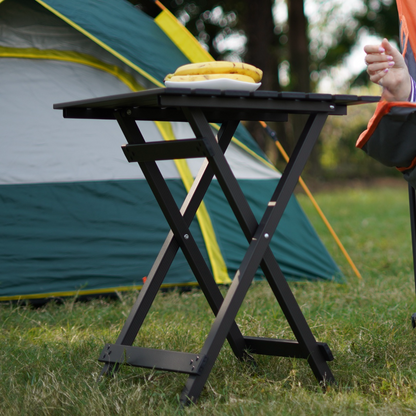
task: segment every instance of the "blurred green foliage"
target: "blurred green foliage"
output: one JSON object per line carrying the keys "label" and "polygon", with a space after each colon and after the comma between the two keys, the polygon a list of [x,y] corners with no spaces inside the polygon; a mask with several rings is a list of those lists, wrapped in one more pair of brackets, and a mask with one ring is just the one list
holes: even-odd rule
{"label": "blurred green foliage", "polygon": [[[338,117],[336,116],[329,118],[323,129],[320,138],[321,143],[320,162],[320,179],[325,181],[332,180],[364,179],[369,180],[379,177],[391,176],[400,178],[402,174],[396,169],[384,166],[369,157],[363,150],[356,148],[356,142],[361,133],[365,130],[368,122],[375,110],[375,105],[371,104],[355,106],[348,107],[348,116]],[[314,178],[314,172],[309,172],[310,176]]]}

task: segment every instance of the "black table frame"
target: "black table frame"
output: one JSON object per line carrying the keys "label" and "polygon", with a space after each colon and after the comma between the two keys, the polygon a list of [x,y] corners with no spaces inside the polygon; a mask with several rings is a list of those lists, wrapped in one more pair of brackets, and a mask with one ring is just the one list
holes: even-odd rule
{"label": "black table frame", "polygon": [[[138,162],[171,229],[116,342],[105,346],[99,358],[104,364],[102,374],[111,374],[123,364],[189,374],[181,396],[181,403],[197,402],[226,338],[239,360],[253,360],[251,354],[259,354],[306,359],[318,381],[323,385],[335,381],[327,362],[334,359],[327,343],[317,342],[269,246],[270,242],[328,115],[346,115],[347,106],[378,101],[379,97],[343,95],[261,92],[172,89],[157,89],[141,92],[53,105],[55,109],[62,109],[65,118],[116,119],[129,144],[122,147],[128,161]],[[178,249],[182,250],[216,318],[199,354],[138,347],[132,345],[160,288]],[[290,113],[309,115],[289,162],[282,175],[260,222],[258,223],[224,155],[241,120],[286,121]],[[193,237],[189,227],[215,174],[249,244],[247,251],[224,298],[221,293]],[[273,339],[243,336],[234,320],[247,293],[259,264],[297,340]],[[203,157],[204,162],[180,210],[155,162],[160,160]],[[187,121],[190,125],[196,137],[185,140],[146,143],[135,120],[174,121]],[[216,138],[210,125],[213,122],[222,124]]]}

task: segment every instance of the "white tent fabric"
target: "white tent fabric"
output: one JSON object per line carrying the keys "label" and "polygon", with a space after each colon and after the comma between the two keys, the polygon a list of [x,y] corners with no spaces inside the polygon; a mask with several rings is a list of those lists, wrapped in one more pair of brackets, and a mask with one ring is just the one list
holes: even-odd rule
{"label": "white tent fabric", "polygon": [[[117,94],[131,92],[124,84],[113,76],[97,69],[69,62],[11,58],[0,60],[0,72],[3,84],[0,103],[0,114],[2,151],[0,153],[0,184],[85,181],[92,180],[143,179],[143,175],[137,165],[127,163],[120,146],[125,144],[125,138],[115,121],[105,120],[98,123],[93,120],[64,120],[60,112],[52,110],[53,103],[76,100],[88,97]],[[252,156],[236,146],[230,146],[227,155],[237,177],[254,179],[279,178],[280,174],[260,163]],[[153,122],[139,122],[147,141],[164,140]],[[173,161],[159,162],[159,166],[165,178],[180,178]],[[177,139],[193,137],[193,134],[187,123],[173,123],[173,130]],[[191,172],[196,175],[202,162],[199,158],[188,161]],[[20,88],[16,92],[16,84]]]}

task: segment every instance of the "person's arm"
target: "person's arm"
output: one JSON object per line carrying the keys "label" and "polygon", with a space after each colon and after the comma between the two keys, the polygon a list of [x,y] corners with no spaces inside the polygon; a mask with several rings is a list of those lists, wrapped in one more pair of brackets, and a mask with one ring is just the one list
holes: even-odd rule
{"label": "person's arm", "polygon": [[383,39],[380,45],[367,45],[363,48],[366,53],[365,61],[367,65],[367,71],[371,81],[380,85],[383,87],[382,98],[388,101],[410,101],[410,98],[416,99],[416,93],[414,93],[414,83],[410,75],[402,54],[389,43],[387,39]]}

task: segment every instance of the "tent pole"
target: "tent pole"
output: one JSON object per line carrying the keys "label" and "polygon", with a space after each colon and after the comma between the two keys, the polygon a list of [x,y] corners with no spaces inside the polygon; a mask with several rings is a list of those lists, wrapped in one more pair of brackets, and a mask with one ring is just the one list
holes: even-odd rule
{"label": "tent pole", "polygon": [[[309,198],[326,226],[353,270],[356,276],[360,279],[363,279],[360,273],[340,240],[321,209],[307,186],[301,177],[299,177],[299,183]],[[269,135],[274,141],[278,149],[287,163],[289,159],[288,155],[279,141],[276,134],[263,120],[259,122]]]}

